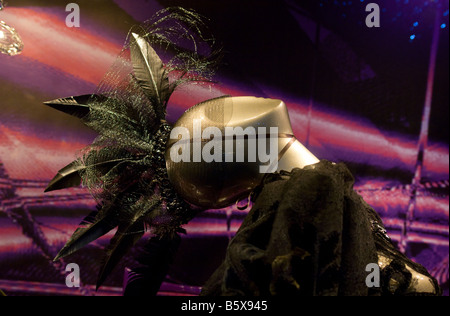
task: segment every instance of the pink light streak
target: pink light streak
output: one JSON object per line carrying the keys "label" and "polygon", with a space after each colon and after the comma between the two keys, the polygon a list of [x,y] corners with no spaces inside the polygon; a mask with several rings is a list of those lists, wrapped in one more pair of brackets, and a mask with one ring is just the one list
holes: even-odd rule
{"label": "pink light streak", "polygon": [[28,135],[23,132],[10,129],[4,126],[0,125],[0,135],[2,135],[0,146],[0,158],[10,178],[19,179],[38,179],[47,180],[52,178],[58,170],[75,159],[77,151],[85,147],[87,144],[73,142],[69,142],[62,140],[48,140],[32,135]]}
{"label": "pink light streak", "polygon": [[65,21],[58,17],[49,13],[38,12],[28,8],[11,8],[2,12],[2,18],[8,21],[14,26],[21,36],[24,43],[24,47],[22,56],[39,62],[51,67],[67,73],[91,83],[96,84],[101,80],[104,74],[112,64],[122,48],[122,47],[108,41],[89,32],[84,28],[70,28],[65,25]]}

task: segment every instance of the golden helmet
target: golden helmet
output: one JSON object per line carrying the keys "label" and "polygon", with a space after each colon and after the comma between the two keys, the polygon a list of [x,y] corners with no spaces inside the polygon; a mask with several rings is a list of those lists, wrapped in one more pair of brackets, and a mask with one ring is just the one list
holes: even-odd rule
{"label": "golden helmet", "polygon": [[194,205],[211,209],[226,207],[246,197],[259,184],[266,173],[278,172],[282,170],[290,171],[294,168],[300,168],[320,161],[296,139],[293,133],[286,105],[282,100],[252,97],[222,97],[203,102],[187,110],[175,123],[166,147],[165,158],[169,179],[177,192],[188,202]]}

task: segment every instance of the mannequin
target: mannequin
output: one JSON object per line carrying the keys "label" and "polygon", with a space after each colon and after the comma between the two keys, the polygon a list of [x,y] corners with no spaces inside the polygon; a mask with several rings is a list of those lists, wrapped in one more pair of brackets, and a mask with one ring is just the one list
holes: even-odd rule
{"label": "mannequin", "polygon": [[[293,134],[286,105],[283,101],[271,99],[251,97],[223,97],[203,102],[191,108],[176,121],[166,148],[165,157],[169,178],[179,194],[190,203],[208,208],[222,208],[234,204],[237,200],[246,198],[250,193],[261,181],[265,174],[282,171],[290,171],[295,168],[300,168],[317,163],[319,160],[297,140]],[[190,154],[185,161],[174,162],[172,155],[186,149]],[[180,128],[184,128],[189,131],[191,138],[178,140],[174,132]],[[202,155],[214,150],[214,160],[205,157],[198,157],[196,163],[194,158],[195,152],[191,148],[202,150]],[[204,137],[198,139],[197,147],[193,122],[199,127]],[[213,129],[217,130],[213,138],[208,136],[204,132]]]}
{"label": "mannequin", "polygon": [[[213,150],[222,150],[222,157],[231,156],[230,162],[218,155],[219,161],[173,162],[170,153],[176,139],[169,140],[166,152],[166,162],[169,178],[179,194],[190,203],[211,208],[225,207],[251,194],[254,205],[227,249],[226,259],[203,288],[202,295],[436,295],[440,293],[437,284],[424,268],[405,257],[393,246],[378,215],[353,189],[353,177],[345,165],[319,160],[298,141],[293,134],[286,106],[283,101],[251,97],[226,97],[203,102],[188,110],[174,125],[174,129],[181,126],[189,127],[191,122],[201,122],[202,132],[212,126],[221,131],[237,126],[250,132],[246,137],[229,138],[235,143],[226,150],[226,138],[222,136],[214,140],[204,139],[199,148],[215,140],[220,145]],[[257,158],[250,162],[251,150],[256,150],[256,146],[251,146],[251,127],[270,127],[276,127],[277,133],[271,136],[278,143],[276,147],[277,169],[269,173],[261,173],[261,161]],[[366,268],[375,262],[379,269],[381,281],[375,287],[367,282],[368,273]],[[246,153],[242,163],[235,163],[240,149]],[[195,146],[191,137],[190,147]]]}
{"label": "mannequin", "polygon": [[[380,218],[353,190],[353,177],[344,165],[319,160],[298,141],[293,134],[286,106],[283,101],[251,97],[223,97],[205,101],[191,108],[172,126],[166,120],[166,106],[173,91],[181,85],[194,81],[203,81],[210,76],[219,56],[210,37],[200,31],[204,25],[197,13],[179,8],[170,8],[159,12],[153,20],[140,27],[131,30],[122,54],[95,94],[58,99],[45,104],[77,117],[100,134],[84,151],[80,158],[60,170],[47,187],[47,191],[85,184],[99,203],[98,210],[87,216],[54,260],[70,255],[116,227],[117,231],[106,251],[106,258],[97,282],[97,289],[126,252],[150,229],[153,235],[145,247],[146,253],[136,260],[141,264],[126,271],[124,295],[156,295],[179,245],[183,226],[202,210],[227,206],[249,196],[254,205],[227,249],[226,259],[203,288],[202,295],[439,295],[440,290],[436,282],[423,267],[412,262],[396,250],[386,234]],[[368,287],[366,267],[375,263],[381,270],[379,287]],[[164,64],[154,49],[155,45],[170,50],[174,57]],[[200,54],[198,40],[211,45],[209,52]],[[176,34],[183,40],[183,47],[178,47],[170,36]],[[188,40],[194,41],[192,52],[185,49]],[[163,27],[169,21],[176,21],[175,26]]]}

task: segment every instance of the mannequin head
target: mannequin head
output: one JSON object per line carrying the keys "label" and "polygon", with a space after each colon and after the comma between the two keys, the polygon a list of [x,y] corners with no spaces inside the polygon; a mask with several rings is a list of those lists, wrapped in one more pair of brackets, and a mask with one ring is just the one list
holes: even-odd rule
{"label": "mannequin head", "polygon": [[180,195],[191,204],[207,208],[220,208],[228,206],[245,197],[260,183],[265,173],[271,173],[283,170],[290,171],[295,168],[302,168],[320,161],[294,137],[285,102],[279,100],[253,97],[223,97],[203,102],[186,111],[175,124],[168,142],[165,155],[167,169],[170,181]]}

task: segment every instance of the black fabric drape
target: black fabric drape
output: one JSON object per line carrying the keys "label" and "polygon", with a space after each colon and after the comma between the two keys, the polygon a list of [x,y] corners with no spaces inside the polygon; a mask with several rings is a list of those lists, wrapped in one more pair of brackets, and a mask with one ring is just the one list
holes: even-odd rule
{"label": "black fabric drape", "polygon": [[367,296],[391,294],[402,294],[390,291],[391,280],[382,269],[380,287],[367,287],[366,282],[367,275],[366,266],[371,263],[377,264],[379,248],[389,249],[391,258],[400,258],[404,268],[398,271],[404,284],[404,289],[409,288],[408,272],[404,267],[404,263],[408,263],[429,277],[428,272],[421,266],[411,262],[396,250],[385,234],[380,233],[380,229],[384,229],[381,220],[374,210],[353,190],[354,178],[345,165],[322,161],[312,167],[294,170],[286,176],[272,176],[262,187],[251,210],[228,247],[225,260],[203,287],[201,295],[210,296],[245,295],[249,296],[286,295],[317,296]]}

